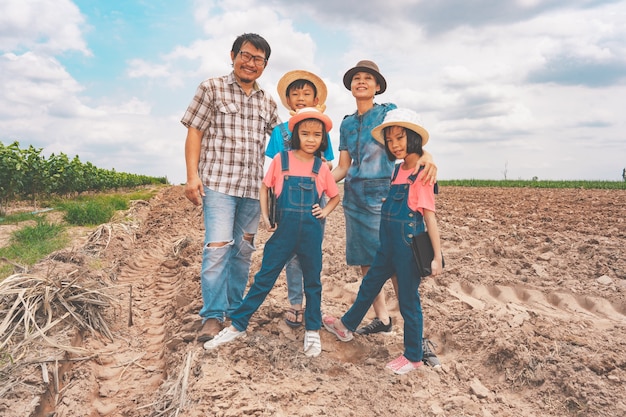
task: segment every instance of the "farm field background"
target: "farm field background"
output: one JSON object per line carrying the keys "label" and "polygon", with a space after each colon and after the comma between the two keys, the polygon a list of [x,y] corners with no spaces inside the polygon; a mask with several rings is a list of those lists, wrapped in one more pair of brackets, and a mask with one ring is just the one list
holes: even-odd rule
{"label": "farm field background", "polygon": [[[198,279],[203,233],[201,210],[184,199],[182,186],[165,186],[151,200],[137,203],[109,224],[84,228],[72,236],[71,244],[30,268],[28,276],[45,277],[50,282],[96,283],[107,301],[99,311],[108,324],[111,338],[85,329],[79,331],[69,317],[47,330],[46,338],[33,336],[27,343],[18,343],[20,331],[2,349],[0,415],[116,416],[227,416],[244,415],[267,416],[369,415],[384,416],[613,416],[626,414],[626,256],[626,189],[610,189],[459,186],[442,181],[437,203],[446,264],[443,276],[425,280],[420,289],[425,319],[425,336],[434,341],[443,366],[438,370],[427,368],[399,377],[386,373],[383,365],[402,351],[402,321],[391,285],[384,287],[395,323],[393,336],[358,337],[344,345],[322,329],[323,355],[307,359],[302,353],[303,330],[287,328],[282,319],[287,304],[284,274],[252,320],[247,337],[209,353],[195,339],[201,302]],[[342,314],[351,305],[359,286],[357,271],[345,265],[343,212],[340,205],[329,218],[325,230],[322,308],[325,313]],[[250,277],[260,268],[263,246],[269,235],[260,229]],[[63,315],[63,307],[54,304],[52,322]],[[9,312],[8,298],[3,296],[0,310]]]}

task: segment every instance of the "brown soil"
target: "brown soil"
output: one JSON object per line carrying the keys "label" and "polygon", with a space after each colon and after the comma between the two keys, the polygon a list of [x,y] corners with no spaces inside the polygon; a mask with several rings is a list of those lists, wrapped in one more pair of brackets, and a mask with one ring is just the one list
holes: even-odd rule
{"label": "brown soil", "polygon": [[[303,329],[293,330],[284,324],[283,311],[287,305],[285,280],[283,276],[252,320],[246,337],[210,352],[195,340],[201,302],[198,278],[203,234],[201,210],[185,200],[180,185],[164,189],[147,204],[139,204],[117,222],[100,231],[99,238],[82,239],[37,265],[30,273],[64,275],[98,282],[118,301],[104,310],[114,339],[67,325],[50,331],[48,342],[39,338],[14,357],[14,365],[8,366],[6,351],[0,351],[0,415],[5,416],[377,416],[620,416],[626,413],[626,191],[513,189],[442,187],[438,200],[438,215],[447,267],[442,276],[425,280],[420,288],[425,318],[425,336],[436,342],[442,369],[425,368],[399,377],[386,372],[383,366],[402,352],[402,321],[391,284],[384,287],[396,324],[392,336],[358,337],[344,344],[322,329],[323,354],[317,358],[306,358],[302,352]],[[340,205],[328,220],[325,234],[322,308],[327,314],[345,313],[358,292],[358,271],[345,265],[343,212]],[[267,233],[259,231],[250,277],[259,269]],[[71,354],[50,346],[50,340],[85,349]],[[44,383],[43,364],[50,375]]]}

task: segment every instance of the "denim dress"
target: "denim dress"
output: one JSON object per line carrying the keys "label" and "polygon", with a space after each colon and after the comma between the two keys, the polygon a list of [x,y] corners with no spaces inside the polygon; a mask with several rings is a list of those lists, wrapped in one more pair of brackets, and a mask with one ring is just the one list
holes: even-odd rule
{"label": "denim dress", "polygon": [[[400,311],[404,321],[404,342],[405,350],[404,355],[409,361],[417,362],[423,359],[422,339],[423,335],[423,316],[420,297],[418,290],[421,279],[411,247],[411,241],[413,236],[424,231],[425,227],[423,217],[420,212],[411,210],[408,204],[409,187],[415,180],[418,175],[414,174],[409,177],[409,183],[403,184],[392,184],[382,207],[380,230],[380,245],[377,250],[374,260],[368,272],[363,279],[355,302],[342,318],[342,322],[350,331],[355,331],[365,316],[375,298],[379,293],[385,283],[392,275],[396,274],[398,285],[398,298]],[[398,165],[393,176],[394,180],[400,165]]]}
{"label": "denim dress", "polygon": [[355,113],[345,117],[341,124],[340,131],[340,151],[345,150],[349,152],[352,162],[344,182],[344,195],[342,203],[346,222],[346,260],[348,265],[371,265],[379,242],[379,230],[382,201],[389,189],[389,179],[393,171],[394,162],[388,160],[384,146],[374,139],[371,134],[372,129],[382,123],[388,111],[396,108],[395,104],[374,104],[374,107],[362,115]]}
{"label": "denim dress", "polygon": [[[323,162],[316,156],[311,175],[306,177],[285,175],[282,191],[277,200],[278,227],[265,244],[261,269],[255,276],[254,282],[241,304],[230,316],[232,324],[240,332],[247,328],[251,316],[260,306],[273,287],[284,266],[296,254],[303,269],[304,290],[306,301],[306,309],[304,315],[306,330],[319,330],[321,326],[321,299],[322,239],[323,235],[322,222],[312,214],[312,206],[319,203],[321,198],[316,187],[315,179]],[[288,172],[289,156],[284,150],[281,154],[282,170]]]}

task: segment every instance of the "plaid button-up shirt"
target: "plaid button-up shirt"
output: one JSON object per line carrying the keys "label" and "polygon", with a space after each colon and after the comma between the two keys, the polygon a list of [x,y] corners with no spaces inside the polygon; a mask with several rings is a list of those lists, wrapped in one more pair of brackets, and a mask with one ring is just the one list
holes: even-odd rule
{"label": "plaid button-up shirt", "polygon": [[264,169],[266,137],[270,135],[274,127],[280,123],[277,106],[273,98],[255,83],[253,90],[248,97],[236,81],[233,73],[226,76],[207,79],[200,84],[181,121],[184,126],[194,128],[203,132],[199,165],[199,174],[205,186],[214,191],[237,197],[258,199]]}

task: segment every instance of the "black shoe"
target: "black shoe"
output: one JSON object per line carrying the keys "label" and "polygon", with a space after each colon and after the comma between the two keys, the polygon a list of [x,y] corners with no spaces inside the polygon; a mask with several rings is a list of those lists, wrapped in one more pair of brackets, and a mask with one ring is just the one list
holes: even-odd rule
{"label": "black shoe", "polygon": [[438,368],[442,366],[438,358],[434,352],[437,346],[433,342],[428,339],[424,338],[422,343],[423,351],[423,363],[434,368]]}
{"label": "black shoe", "polygon": [[362,335],[367,335],[377,333],[382,333],[387,335],[391,333],[392,329],[392,320],[390,316],[389,320],[389,324],[385,325],[382,321],[377,318],[373,319],[370,324],[360,328],[356,331],[357,334]]}

